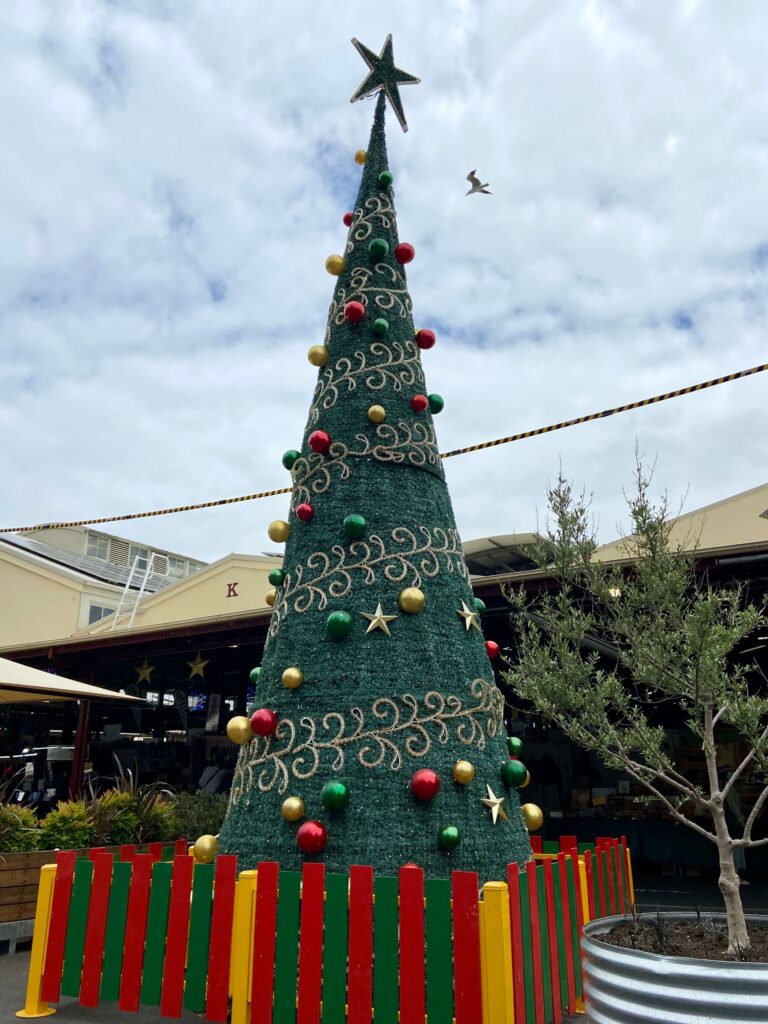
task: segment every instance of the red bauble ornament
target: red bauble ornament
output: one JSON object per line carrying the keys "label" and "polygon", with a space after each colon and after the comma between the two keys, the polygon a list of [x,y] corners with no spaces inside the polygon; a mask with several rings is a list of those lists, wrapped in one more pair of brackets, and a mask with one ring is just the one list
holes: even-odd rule
{"label": "red bauble ornament", "polygon": [[488,640],[485,644],[486,652],[490,659],[495,659],[499,654],[500,649],[498,644],[492,640]]}
{"label": "red bauble ornament", "polygon": [[296,514],[299,520],[304,522],[308,522],[312,520],[314,516],[314,508],[308,503],[300,503],[296,509]]}
{"label": "red bauble ornament", "polygon": [[344,315],[347,321],[353,324],[357,324],[363,320],[365,315],[365,307],[362,303],[355,301],[349,301],[344,308]]}
{"label": "red bauble ornament", "polygon": [[415,253],[414,247],[409,243],[401,243],[396,246],[394,254],[397,261],[401,264],[405,264],[409,263],[414,259]]}
{"label": "red bauble ornament", "polygon": [[321,454],[327,453],[332,443],[330,435],[326,432],[321,430],[316,430],[310,436],[308,442],[310,447],[313,452]]}
{"label": "red bauble ornament", "polygon": [[418,394],[413,396],[410,403],[413,410],[418,413],[425,411],[429,404],[427,396],[422,394]]}
{"label": "red bauble ornament", "polygon": [[253,732],[257,735],[266,736],[273,734],[277,728],[278,718],[277,714],[270,709],[262,708],[254,712],[251,716],[250,721]]}
{"label": "red bauble ornament", "polygon": [[352,223],[353,219],[353,213],[348,211],[349,212],[345,212],[342,219],[345,226],[350,227]]}
{"label": "red bauble ornament", "polygon": [[327,844],[327,831],[325,827],[321,822],[314,820],[310,820],[303,823],[297,831],[297,842],[300,849],[304,854],[316,854],[322,852],[325,848]]}
{"label": "red bauble ornament", "polygon": [[439,775],[435,771],[428,769],[419,769],[412,775],[410,784],[411,790],[417,798],[424,801],[433,799],[439,791],[441,783]]}
{"label": "red bauble ornament", "polygon": [[423,350],[430,349],[435,345],[436,339],[435,332],[427,329],[422,329],[416,332],[416,342],[418,347]]}

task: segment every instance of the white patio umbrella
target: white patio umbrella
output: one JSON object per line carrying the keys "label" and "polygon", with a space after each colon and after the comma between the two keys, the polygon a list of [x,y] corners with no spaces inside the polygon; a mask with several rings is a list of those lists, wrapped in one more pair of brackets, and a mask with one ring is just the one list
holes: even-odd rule
{"label": "white patio umbrella", "polygon": [[23,665],[4,658],[0,657],[0,704],[19,703],[34,701],[74,701],[96,699],[138,703],[144,703],[144,698],[125,695],[105,688],[83,683]]}

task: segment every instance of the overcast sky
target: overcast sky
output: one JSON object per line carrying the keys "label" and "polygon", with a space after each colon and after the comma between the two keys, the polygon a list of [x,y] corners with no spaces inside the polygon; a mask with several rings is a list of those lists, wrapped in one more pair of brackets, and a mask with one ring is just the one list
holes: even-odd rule
{"label": "overcast sky", "polygon": [[[428,386],[447,400],[437,425],[441,450],[525,430],[765,362],[768,283],[768,12],[764,0],[611,0],[445,0],[441,3],[255,3],[251,0],[9,1],[0,6],[0,389],[0,527],[163,507],[284,486],[281,452],[299,444],[316,376],[304,353],[322,338],[333,285],[323,261],[343,246],[342,212],[353,203],[360,174],[352,153],[367,143],[374,103],[348,103],[367,70],[349,41],[353,34],[376,51],[392,31],[397,64],[423,80],[402,90],[410,131],[404,135],[390,115],[388,137],[401,237],[417,247],[408,279],[418,325],[436,327],[439,345],[424,357]],[[673,402],[446,463],[460,531],[470,537],[533,529],[557,467],[593,494],[603,540],[616,535],[636,448],[658,464],[656,482],[692,509],[766,481],[767,374]],[[103,528],[206,559],[270,548],[265,526],[288,510],[286,497]],[[465,197],[465,174],[475,167],[494,195]]]}

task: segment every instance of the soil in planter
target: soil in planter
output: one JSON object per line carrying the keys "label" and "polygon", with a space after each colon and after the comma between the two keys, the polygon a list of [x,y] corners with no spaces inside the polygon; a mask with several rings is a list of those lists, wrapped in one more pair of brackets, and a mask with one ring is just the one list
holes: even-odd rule
{"label": "soil in planter", "polygon": [[603,942],[625,948],[671,956],[727,961],[745,960],[751,962],[768,963],[768,927],[752,925],[749,929],[751,945],[742,957],[727,953],[727,935],[724,922],[712,923],[704,917],[701,922],[683,922],[667,921],[663,918],[640,918],[622,922],[607,932],[594,937]]}

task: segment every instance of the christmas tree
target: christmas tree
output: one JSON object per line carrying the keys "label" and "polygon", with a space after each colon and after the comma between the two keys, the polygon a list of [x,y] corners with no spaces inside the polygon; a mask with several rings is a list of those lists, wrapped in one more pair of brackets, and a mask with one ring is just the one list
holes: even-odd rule
{"label": "christmas tree", "polygon": [[476,870],[483,879],[504,879],[506,864],[530,857],[528,836],[516,789],[528,780],[516,740],[505,737],[502,699],[489,658],[499,651],[481,632],[482,603],[473,597],[434,432],[433,417],[444,408],[441,396],[427,393],[420,354],[434,345],[434,332],[415,329],[404,267],[415,257],[412,245],[399,242],[384,127],[385,96],[406,130],[397,84],[419,81],[394,66],[390,36],[379,56],[353,40],[371,72],[352,99],[379,92],[368,150],[354,156],[364,168],[354,211],[342,218],[349,229],[344,254],[327,258],[326,269],[337,278],[323,344],[310,347],[309,360],[320,370],[300,451],[288,450],[282,459],[293,480],[289,519],[270,525],[271,540],[286,542],[283,568],[273,573],[272,614],[262,665],[252,672],[257,697],[248,715],[229,722],[229,737],[242,744],[220,843],[222,851],[239,853],[243,867],[268,859],[295,870],[308,859],[320,859],[334,872],[364,863],[391,875],[405,862],[415,862],[431,876],[445,876],[454,869]]}

